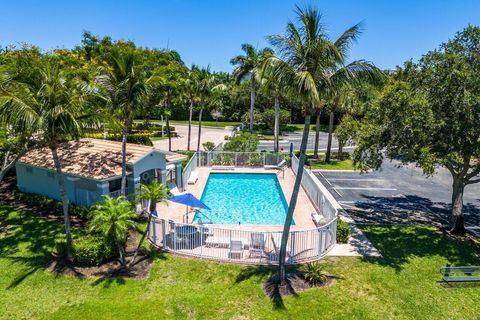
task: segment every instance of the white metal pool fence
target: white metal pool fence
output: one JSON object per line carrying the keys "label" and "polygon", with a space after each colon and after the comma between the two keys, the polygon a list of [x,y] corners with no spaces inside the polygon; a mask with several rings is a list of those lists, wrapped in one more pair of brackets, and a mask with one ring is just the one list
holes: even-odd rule
{"label": "white metal pool fence", "polygon": [[211,166],[221,166],[244,167],[262,167],[267,165],[272,166],[278,165],[280,163],[284,160],[286,154],[282,153],[268,152],[239,152],[217,151],[211,151],[209,152],[202,152],[198,153],[198,166],[210,167]]}
{"label": "white metal pool fence", "polygon": [[[152,244],[163,250],[178,254],[207,259],[252,264],[278,264],[278,255],[282,235],[282,231],[268,231],[246,230],[247,226],[228,226],[212,224],[183,224],[168,220],[157,218],[152,220],[149,229],[148,237]],[[323,257],[336,244],[337,216],[341,208],[333,197],[311,172],[305,170],[303,175],[301,184],[310,199],[319,212],[325,217],[326,223],[314,229],[296,230],[290,232],[287,247],[286,264],[297,264],[317,260]],[[285,158],[286,154],[282,153],[262,152],[236,152],[212,151],[196,153],[184,169],[183,180],[185,186],[190,173],[198,167],[225,166],[234,167],[262,167],[266,165],[275,166],[281,163]],[[298,158],[293,154],[291,161],[292,170],[296,175],[298,170]]]}
{"label": "white metal pool fence", "polygon": [[[303,173],[302,178],[301,184],[309,198],[317,209],[328,221],[337,217],[339,213],[342,209],[341,207],[330,193],[320,182],[312,173],[305,169]],[[291,159],[291,167],[296,176],[298,170],[299,160],[294,154]]]}
{"label": "white metal pool fence", "polygon": [[[250,231],[236,228],[213,225],[183,224],[156,218],[150,223],[148,236],[151,243],[162,250],[182,255],[213,260],[253,264],[276,265],[279,261],[279,254],[282,232]],[[325,225],[314,229],[295,231],[291,231],[287,245],[287,251],[286,264],[298,264],[317,260],[323,257],[336,242],[336,218]]]}

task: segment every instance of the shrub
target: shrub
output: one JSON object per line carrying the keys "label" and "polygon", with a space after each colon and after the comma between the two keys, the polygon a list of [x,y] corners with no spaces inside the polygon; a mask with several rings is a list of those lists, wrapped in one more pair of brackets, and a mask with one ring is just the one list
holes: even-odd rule
{"label": "shrub", "polygon": [[68,253],[66,239],[62,238],[63,239],[55,239],[55,253],[60,257],[67,257],[67,251]]}
{"label": "shrub", "polygon": [[321,284],[322,283],[326,281],[328,275],[326,271],[324,271],[322,265],[318,262],[312,262],[314,263],[309,263],[301,267],[301,271],[303,272],[305,280],[306,280],[313,285]]}
{"label": "shrub", "polygon": [[350,225],[346,222],[339,218],[337,220],[337,234],[336,238],[338,243],[347,243],[350,235],[351,230]]}
{"label": "shrub", "polygon": [[90,235],[86,235],[73,241],[72,255],[75,261],[86,264],[91,265],[99,265],[106,261],[110,260],[116,256],[116,251],[114,246],[111,242],[107,242],[103,237]]}
{"label": "shrub", "polygon": [[[262,118],[263,126],[268,129],[273,131],[274,129],[275,117],[275,110],[273,109],[266,109],[262,114]],[[291,113],[286,110],[280,110],[280,119],[279,119],[281,124],[286,124],[290,122],[290,114]]]}
{"label": "shrub", "polygon": [[215,143],[210,141],[208,141],[202,144],[204,148],[206,151],[210,151],[214,149],[215,147]]}
{"label": "shrub", "polygon": [[255,134],[247,132],[242,132],[236,135],[229,140],[224,146],[223,151],[241,152],[255,152],[259,143],[258,136]]}

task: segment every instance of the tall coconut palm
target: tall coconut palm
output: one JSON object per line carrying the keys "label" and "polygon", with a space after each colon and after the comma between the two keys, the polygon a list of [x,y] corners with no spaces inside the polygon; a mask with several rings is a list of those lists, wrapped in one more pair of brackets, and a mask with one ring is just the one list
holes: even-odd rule
{"label": "tall coconut palm", "polygon": [[[280,99],[282,96],[282,91],[283,87],[279,80],[272,73],[272,69],[268,68],[268,56],[266,60],[267,63],[264,63],[260,76],[260,80],[264,89],[272,95],[274,99],[274,109],[275,113],[274,120],[274,152],[279,152],[279,144],[280,122]],[[270,70],[270,73],[265,71]]]}
{"label": "tall coconut palm", "polygon": [[121,195],[126,195],[126,151],[127,137],[133,123],[134,111],[142,105],[142,98],[145,92],[145,86],[142,72],[139,66],[139,58],[136,52],[132,49],[127,50],[113,49],[108,57],[108,66],[101,69],[101,75],[97,77],[97,83],[104,89],[105,97],[109,107],[114,113],[122,124],[122,166],[121,189]]}
{"label": "tall coconut palm", "polygon": [[206,106],[208,102],[208,98],[210,97],[211,91],[214,85],[214,79],[215,81],[214,75],[211,74],[209,67],[203,68],[198,69],[197,73],[198,79],[197,88],[197,92],[199,99],[199,103],[198,128],[197,147],[196,149],[198,153],[200,151],[201,139],[202,119],[203,111]]}
{"label": "tall coconut palm", "polygon": [[102,202],[99,203],[95,206],[90,223],[90,231],[99,233],[104,237],[106,241],[112,242],[116,246],[119,253],[120,261],[122,266],[126,265],[125,249],[124,249],[126,241],[128,230],[134,228],[136,224],[133,219],[135,216],[131,203],[124,197],[113,198],[109,196],[105,196]]}
{"label": "tall coconut palm", "polygon": [[199,69],[194,64],[190,70],[189,70],[187,79],[185,84],[186,86],[185,94],[186,98],[189,104],[189,118],[188,123],[187,146],[187,150],[190,150],[191,138],[191,126],[193,114],[194,107],[198,104],[199,100],[198,92],[199,84],[198,80],[197,73]]}
{"label": "tall coconut palm", "polygon": [[361,24],[356,24],[345,31],[334,43],[339,54],[331,67],[327,72],[328,81],[324,90],[328,92],[327,95],[330,97],[329,102],[330,111],[329,116],[329,129],[326,156],[325,162],[330,162],[333,130],[335,113],[342,98],[342,94],[346,88],[358,85],[363,81],[368,81],[380,79],[384,74],[373,64],[364,60],[356,60],[347,64],[348,55],[351,45],[357,41],[361,31]]}
{"label": "tall coconut palm", "polygon": [[157,203],[162,202],[166,202],[169,192],[169,190],[167,186],[156,181],[147,185],[141,184],[136,194],[136,199],[138,202],[149,201],[148,216],[148,220],[146,229],[142,235],[130,265],[132,265],[134,262],[146,236],[152,219],[152,215],[156,209]]}
{"label": "tall coconut palm", "polygon": [[331,65],[331,60],[338,55],[336,48],[327,40],[321,21],[321,17],[318,11],[312,7],[303,9],[297,6],[296,11],[298,18],[298,24],[289,22],[284,36],[280,35],[270,36],[269,41],[278,51],[279,56],[271,56],[267,58],[267,68],[271,68],[272,74],[282,83],[286,85],[291,93],[301,101],[305,119],[305,124],[301,143],[299,164],[295,181],[283,230],[279,258],[279,280],[283,284],[285,280],[285,268],[286,248],[293,217],[293,213],[295,209],[304,169],[305,155],[308,138],[311,114],[313,109],[318,106],[321,100],[318,89],[318,84],[324,81],[325,69]]}
{"label": "tall coconut palm", "polygon": [[61,143],[68,140],[80,138],[85,125],[90,125],[95,121],[95,117],[86,107],[91,92],[87,85],[74,78],[70,78],[65,72],[60,69],[57,63],[53,61],[41,65],[32,72],[36,75],[27,83],[12,82],[7,86],[2,87],[9,89],[0,91],[0,117],[8,123],[17,128],[22,128],[38,141],[40,145],[47,146],[51,152],[56,172],[59,191],[61,197],[67,246],[68,252],[71,247],[71,235],[68,202],[61,161],[57,150]]}
{"label": "tall coconut palm", "polygon": [[185,75],[186,71],[184,67],[178,63],[170,63],[164,66],[161,66],[155,69],[152,76],[144,82],[150,87],[148,96],[152,97],[151,101],[156,105],[160,105],[163,110],[163,114],[166,119],[167,134],[169,147],[169,151],[171,151],[171,139],[170,124],[169,122],[173,107],[173,100],[179,100],[182,91],[185,87]]}
{"label": "tall coconut palm", "polygon": [[249,122],[250,130],[253,131],[253,126],[254,106],[256,97],[257,81],[257,75],[262,66],[265,59],[274,52],[268,48],[257,50],[250,44],[242,44],[242,49],[245,53],[245,55],[239,55],[231,59],[231,63],[236,66],[236,67],[233,73],[235,79],[238,83],[246,78],[250,78],[250,101]]}

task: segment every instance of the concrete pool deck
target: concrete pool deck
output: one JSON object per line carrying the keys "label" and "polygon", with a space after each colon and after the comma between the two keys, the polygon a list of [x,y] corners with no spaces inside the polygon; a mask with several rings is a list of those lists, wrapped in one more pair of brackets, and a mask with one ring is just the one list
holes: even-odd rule
{"label": "concrete pool deck", "polygon": [[[208,167],[199,167],[195,170],[198,172],[198,181],[193,185],[187,185],[185,191],[192,194],[200,200],[210,172],[236,173],[276,173],[286,200],[289,204],[293,189],[295,179],[295,175],[291,169],[286,169],[283,173],[276,170],[266,170],[262,168],[236,168],[232,170],[214,170]],[[312,220],[311,214],[317,211],[303,189],[301,187],[293,217],[296,224],[291,227],[292,231],[298,230],[313,229],[316,227]],[[160,218],[171,220],[180,223],[185,223],[186,206],[168,201],[165,203],[157,203],[157,211]],[[279,231],[283,230],[283,225],[236,225],[221,224],[220,226],[226,228],[231,228],[240,230]],[[188,214],[188,222],[191,223],[194,213]]]}

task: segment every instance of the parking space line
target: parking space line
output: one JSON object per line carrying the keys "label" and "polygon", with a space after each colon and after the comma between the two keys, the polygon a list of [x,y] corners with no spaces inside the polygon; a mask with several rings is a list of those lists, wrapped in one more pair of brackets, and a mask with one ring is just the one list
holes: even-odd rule
{"label": "parking space line", "polygon": [[377,182],[386,181],[383,179],[371,179],[353,178],[329,178],[330,181],[358,181],[373,182]]}
{"label": "parking space line", "polygon": [[380,190],[387,191],[396,191],[399,189],[393,188],[384,188],[366,187],[335,187],[335,189],[344,190],[377,190],[382,191]]}

